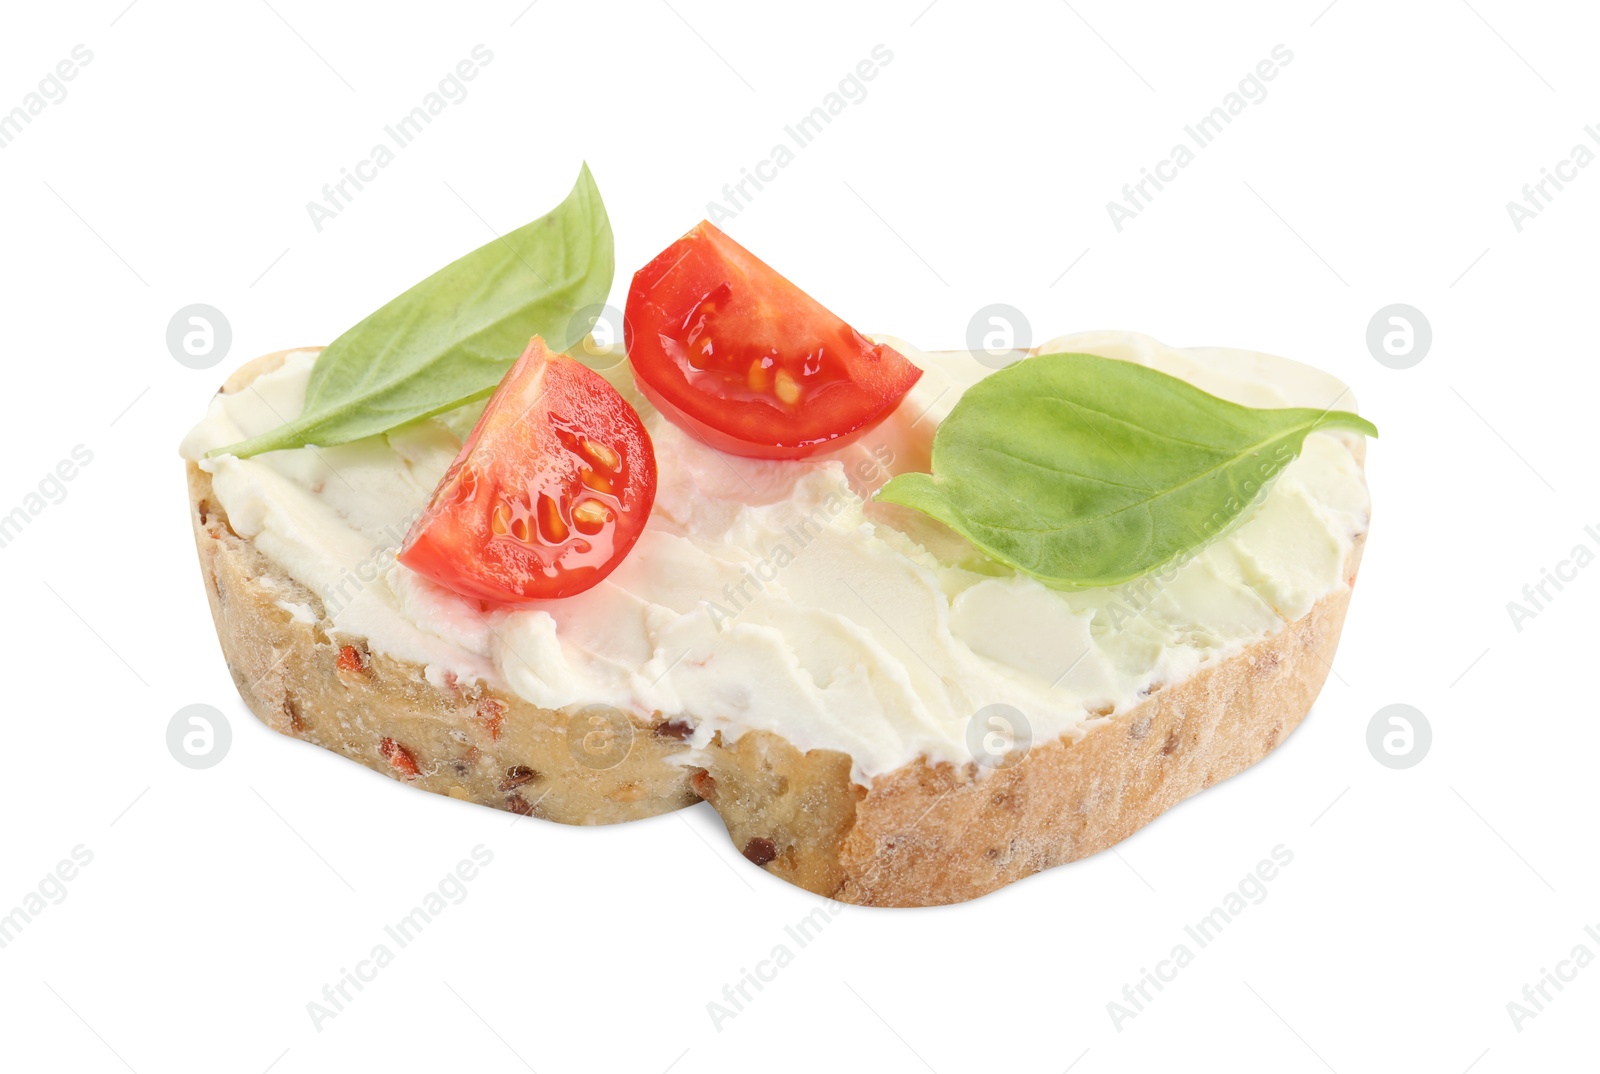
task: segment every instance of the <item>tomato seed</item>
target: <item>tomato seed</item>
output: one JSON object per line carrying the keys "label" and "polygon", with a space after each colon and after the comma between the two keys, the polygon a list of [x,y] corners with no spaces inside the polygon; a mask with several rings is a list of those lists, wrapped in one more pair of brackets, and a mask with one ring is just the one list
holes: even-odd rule
{"label": "tomato seed", "polygon": [[620,463],[620,455],[608,445],[588,437],[584,437],[580,442],[580,450],[596,467],[614,472]]}
{"label": "tomato seed", "polygon": [[582,484],[600,493],[611,494],[614,489],[613,483],[606,477],[586,467],[580,470],[579,478]]}
{"label": "tomato seed", "polygon": [[592,536],[600,532],[611,518],[611,512],[606,506],[597,500],[590,499],[583,501],[573,508],[572,515],[574,524],[581,533]]}
{"label": "tomato seed", "polygon": [[547,494],[541,493],[538,499],[538,523],[541,536],[549,543],[558,544],[566,540],[570,531],[560,515],[559,507],[554,499]]}
{"label": "tomato seed", "polygon": [[795,405],[801,398],[801,387],[798,381],[786,370],[779,369],[775,379],[775,393],[780,400],[787,405]]}

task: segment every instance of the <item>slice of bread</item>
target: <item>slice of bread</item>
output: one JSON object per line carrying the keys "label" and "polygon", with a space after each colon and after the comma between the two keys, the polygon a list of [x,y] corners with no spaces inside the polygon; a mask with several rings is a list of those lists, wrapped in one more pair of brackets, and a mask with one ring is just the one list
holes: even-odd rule
{"label": "slice of bread", "polygon": [[[265,724],[437,793],[566,824],[603,824],[650,816],[704,800],[719,812],[735,844],[750,861],[814,893],[861,905],[922,906],[969,900],[1041,870],[1110,848],[1183,799],[1261,760],[1300,723],[1320,690],[1335,653],[1351,590],[1333,592],[1279,632],[1101,722],[1080,739],[1036,743],[1018,763],[996,769],[915,762],[859,785],[851,779],[852,757],[832,750],[800,751],[778,734],[756,730],[692,753],[686,741],[693,719],[643,721],[599,706],[556,712],[476,683],[430,680],[423,666],[367,650],[362,640],[333,635],[321,601],[231,529],[205,472],[188,462],[191,515],[207,592],[222,648],[243,700]],[[234,392],[282,362],[284,351],[246,364],[221,389]],[[1363,545],[1357,538],[1345,574],[1353,585]]]}

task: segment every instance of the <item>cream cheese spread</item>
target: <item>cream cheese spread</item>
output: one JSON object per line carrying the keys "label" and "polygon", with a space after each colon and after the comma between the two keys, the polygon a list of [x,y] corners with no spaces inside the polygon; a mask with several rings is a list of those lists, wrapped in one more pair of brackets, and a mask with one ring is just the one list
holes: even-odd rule
{"label": "cream cheese spread", "polygon": [[[482,680],[549,709],[605,704],[645,717],[684,718],[698,725],[693,744],[763,729],[803,749],[826,748],[850,753],[858,783],[915,761],[970,763],[969,729],[976,714],[1000,704],[1022,713],[1035,741],[1080,736],[1108,716],[1280,630],[1325,596],[1345,589],[1348,556],[1368,524],[1369,502],[1354,434],[1318,431],[1233,529],[1176,568],[1116,588],[1058,591],[988,560],[962,539],[915,512],[869,499],[893,473],[927,469],[932,434],[966,389],[992,370],[972,354],[925,352],[884,336],[926,373],[885,423],[837,453],[802,461],[762,461],[729,456],[704,446],[662,418],[634,392],[625,360],[605,374],[640,410],[654,443],[660,476],[654,511],[632,553],[606,580],[576,597],[485,611],[393,561],[400,541],[461,445],[448,423],[434,419],[354,444],[207,459],[205,452],[269,430],[299,414],[315,351],[299,351],[240,391],[217,396],[180,451],[209,472],[232,529],[321,599],[335,635],[364,639],[372,649],[426,666],[430,680]],[[1357,409],[1349,389],[1332,376],[1285,359],[1240,350],[1168,348],[1145,336],[1103,331],[1058,338],[1034,352],[1083,352],[1143,363],[1247,406]],[[309,619],[311,607],[286,604],[289,614]]]}

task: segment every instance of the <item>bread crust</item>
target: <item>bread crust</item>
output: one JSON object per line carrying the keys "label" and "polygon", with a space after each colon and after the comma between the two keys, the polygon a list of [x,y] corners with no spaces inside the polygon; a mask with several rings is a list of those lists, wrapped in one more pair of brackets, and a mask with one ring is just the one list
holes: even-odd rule
{"label": "bread crust", "polygon": [[[755,731],[693,751],[684,738],[693,719],[638,719],[605,707],[553,712],[482,684],[430,680],[422,666],[366,650],[364,639],[337,636],[320,601],[232,530],[204,471],[188,463],[191,520],[218,638],[243,700],[263,723],[438,794],[569,824],[602,824],[647,817],[705,800],[720,814],[736,847],[756,865],[818,895],[865,906],[928,906],[972,899],[1036,872],[1099,852],[1126,838],[1178,802],[1266,757],[1301,722],[1324,684],[1338,641],[1352,589],[1331,593],[1282,631],[1149,696],[1134,708],[1099,721],[1081,738],[1036,743],[1020,761],[998,770],[919,760],[860,785],[851,779],[851,757],[835,750],[801,751],[777,734]],[[282,351],[241,367],[221,389],[234,392],[284,360]],[[1357,539],[1346,567],[1353,586],[1365,538]]]}

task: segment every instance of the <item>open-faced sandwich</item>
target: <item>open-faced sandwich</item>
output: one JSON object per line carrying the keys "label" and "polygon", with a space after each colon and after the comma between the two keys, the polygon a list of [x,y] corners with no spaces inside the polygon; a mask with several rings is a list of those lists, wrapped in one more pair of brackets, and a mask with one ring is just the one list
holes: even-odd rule
{"label": "open-faced sandwich", "polygon": [[1167,348],[1143,336],[1106,332],[1059,338],[995,369],[990,355],[922,352],[896,339],[863,336],[719,230],[703,222],[634,275],[625,313],[625,350],[589,335],[612,281],[611,229],[588,171],[555,212],[472,253],[409,290],[326,347],[276,352],[236,370],[183,443],[201,564],[223,651],[246,704],[268,725],[440,794],[568,824],[610,824],[707,801],[750,861],[808,890],[853,903],[901,906],[956,902],[1116,844],[1178,801],[1264,758],[1304,717],[1330,668],[1368,527],[1364,437],[1376,434],[1336,379],[1288,360],[1237,350]]}

